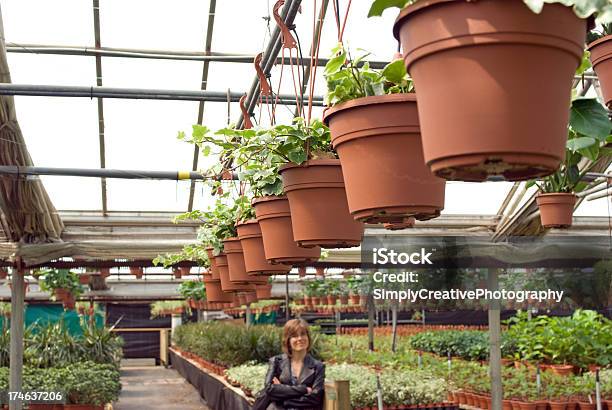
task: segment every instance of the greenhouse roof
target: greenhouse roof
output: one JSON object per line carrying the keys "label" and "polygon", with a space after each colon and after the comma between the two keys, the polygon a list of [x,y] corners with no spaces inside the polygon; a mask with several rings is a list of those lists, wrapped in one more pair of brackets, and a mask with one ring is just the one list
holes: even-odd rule
{"label": "greenhouse roof", "polygon": [[[67,0],[59,3],[30,0],[3,0],[2,14],[9,69],[14,84],[180,90],[243,94],[250,91],[256,77],[251,58],[265,49],[276,26],[272,14],[273,1],[205,1],[187,0],[171,4],[150,1],[110,2]],[[134,170],[180,170],[205,169],[216,162],[216,158],[200,158],[194,168],[194,147],[176,140],[178,131],[190,132],[191,126],[199,121],[213,130],[241,119],[239,104],[222,100],[211,102],[73,97],[15,96],[15,109],[26,146],[35,166],[77,168],[104,168]],[[165,248],[174,249],[195,236],[195,226],[161,229],[156,218],[165,218],[190,209],[204,209],[211,201],[210,191],[202,182],[112,179],[57,176],[41,176],[45,188],[66,227],[62,240],[72,242],[115,240],[126,232],[105,231],[105,225],[127,215],[134,221],[142,221],[161,235],[175,235]],[[540,230],[538,218],[534,218],[533,188],[526,189],[524,183],[496,182],[477,183],[448,182],[446,192],[445,208],[439,223],[443,226],[456,218],[481,217],[487,219],[492,237]],[[398,47],[390,29],[395,17],[394,12],[386,12],[382,18],[367,19],[367,2],[352,2],[344,35],[348,47],[368,50],[372,61],[389,61]],[[294,22],[304,53],[311,49],[315,2],[303,2]],[[591,201],[582,201],[575,214],[579,217],[598,217],[596,225],[605,230],[610,212],[609,200],[602,198]],[[321,56],[327,57],[338,39],[333,6],[329,5],[322,29]],[[133,257],[149,257],[162,248],[152,236],[146,239]],[[286,65],[280,94],[293,94],[290,67]],[[317,72],[314,96],[326,94],[321,68]],[[289,121],[293,115],[293,105],[278,110],[278,122]],[[79,217],[96,230],[97,239],[87,238],[93,231],[77,231],[85,225],[74,223]],[[588,80],[582,92],[596,97],[596,81]],[[271,71],[271,82],[275,87],[281,74],[278,63]],[[117,250],[105,255],[123,258],[120,242],[116,242]],[[464,224],[462,229],[477,231],[479,224],[470,227]],[[346,3],[341,1],[340,16],[346,11]],[[321,115],[322,107],[314,107],[314,115]],[[94,252],[81,247],[80,252]],[[6,214],[2,221],[6,230]],[[607,171],[608,163],[600,171]]]}

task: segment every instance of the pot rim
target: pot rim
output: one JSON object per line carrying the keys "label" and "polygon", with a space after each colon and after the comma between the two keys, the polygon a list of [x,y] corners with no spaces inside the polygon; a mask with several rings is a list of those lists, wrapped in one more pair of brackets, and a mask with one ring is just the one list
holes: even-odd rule
{"label": "pot rim", "polygon": [[346,101],[331,107],[326,108],[323,114],[323,122],[327,125],[329,125],[329,118],[333,115],[341,111],[353,108],[377,104],[384,104],[402,102],[417,102],[416,93],[404,93],[388,94],[377,96],[368,96]]}
{"label": "pot rim", "polygon": [[587,45],[586,50],[589,51],[593,48],[599,45],[608,41],[612,40],[612,34],[610,34],[602,37],[592,42]]}
{"label": "pot rim", "polygon": [[[408,15],[419,11],[424,8],[444,3],[448,3],[458,1],[456,0],[420,0],[420,1],[411,5],[404,7],[399,13],[393,25],[392,31],[395,39],[399,41],[399,32],[401,24],[401,20],[405,19]],[[592,30],[595,26],[595,20],[593,16],[589,16],[588,18],[584,19],[586,22],[586,32]],[[561,6],[566,7],[562,3]],[[465,1],[469,3],[469,0]]]}
{"label": "pot rim", "polygon": [[269,195],[267,196],[262,196],[254,198],[251,202],[252,205],[255,205],[259,203],[272,201],[279,200],[288,200],[286,195],[278,196],[280,195]]}
{"label": "pot rim", "polygon": [[236,227],[241,226],[247,225],[258,224],[258,223],[257,219],[253,218],[254,219],[249,219],[245,221],[237,222],[239,223],[235,224]]}
{"label": "pot rim", "polygon": [[301,168],[306,168],[310,166],[328,166],[341,167],[340,159],[311,159],[306,161],[301,164],[289,163],[282,165],[279,169],[279,174],[288,169]]}
{"label": "pot rim", "polygon": [[571,196],[575,197],[577,195],[573,192],[569,193],[565,192],[542,193],[540,192],[536,195],[536,199],[538,197],[556,197],[554,196],[561,197],[569,197]]}

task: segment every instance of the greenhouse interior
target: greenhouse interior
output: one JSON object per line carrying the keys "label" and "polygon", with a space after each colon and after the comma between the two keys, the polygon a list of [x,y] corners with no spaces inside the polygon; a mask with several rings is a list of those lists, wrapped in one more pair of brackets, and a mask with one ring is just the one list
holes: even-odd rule
{"label": "greenhouse interior", "polygon": [[0,408],[11,410],[352,410],[612,410],[612,0],[278,0],[86,1],[0,0]]}

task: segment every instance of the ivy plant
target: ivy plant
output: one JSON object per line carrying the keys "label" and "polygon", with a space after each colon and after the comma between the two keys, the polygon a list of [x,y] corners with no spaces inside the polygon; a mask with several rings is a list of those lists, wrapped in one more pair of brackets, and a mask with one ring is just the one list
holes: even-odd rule
{"label": "ivy plant", "polygon": [[182,282],[178,288],[178,292],[186,299],[192,299],[198,301],[202,300],[202,301],[206,300],[206,294],[204,282],[200,280],[191,280],[189,281]]}
{"label": "ivy plant", "polygon": [[233,200],[227,196],[222,197],[217,199],[213,207],[205,211],[197,210],[181,214],[175,218],[175,221],[188,220],[195,220],[201,223],[198,233],[198,241],[206,246],[212,246],[216,254],[220,253],[223,247],[222,241],[228,238],[237,236],[236,224],[240,221],[253,218],[254,214],[249,198],[243,195]]}
{"label": "ivy plant", "polygon": [[[605,145],[612,142],[612,137],[610,133],[612,126],[606,110],[596,99],[579,97],[573,100],[571,107],[565,158],[556,172],[540,181],[531,181],[528,186],[537,185],[541,193],[565,193],[578,192],[586,188],[587,184],[583,181],[583,177],[601,157],[612,155],[612,150]],[[579,167],[584,158],[590,160],[590,165]]]}
{"label": "ivy plant", "polygon": [[251,191],[255,196],[282,195],[282,181],[278,172],[281,165],[288,163],[300,164],[309,159],[320,158],[336,158],[331,146],[329,130],[320,120],[316,119],[307,124],[303,118],[297,116],[290,125],[278,125],[268,128],[262,128],[243,130],[228,128],[221,129],[213,133],[206,127],[194,125],[192,137],[188,137],[184,134],[179,134],[179,139],[198,145],[205,156],[214,154],[226,159],[231,159],[232,169],[216,168],[213,173],[221,174],[228,171],[237,171],[240,180],[248,185]]}
{"label": "ivy plant", "polygon": [[326,105],[330,106],[347,101],[368,96],[381,95],[397,93],[407,93],[413,91],[413,83],[408,76],[403,59],[397,59],[386,65],[382,71],[371,69],[366,59],[370,53],[364,53],[353,60],[340,42],[332,51],[333,56],[326,65],[324,74],[327,81],[328,92],[326,96]]}
{"label": "ivy plant", "polygon": [[[608,0],[523,0],[527,7],[537,14],[541,13],[544,4],[558,3],[572,8],[577,16],[581,18],[586,18],[594,14],[597,16],[596,21],[601,24],[612,23],[612,3]],[[368,17],[379,16],[388,8],[403,8],[411,4],[417,3],[420,0],[374,0],[369,10]]]}

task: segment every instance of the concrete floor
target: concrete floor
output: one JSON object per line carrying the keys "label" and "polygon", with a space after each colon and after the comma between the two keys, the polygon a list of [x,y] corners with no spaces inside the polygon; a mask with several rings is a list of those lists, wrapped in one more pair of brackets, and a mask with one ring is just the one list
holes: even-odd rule
{"label": "concrete floor", "polygon": [[139,367],[122,367],[121,372],[122,391],[118,402],[112,408],[116,410],[210,410],[201,401],[198,393],[179,373],[172,369],[167,369],[162,366],[150,367],[141,366]]}

